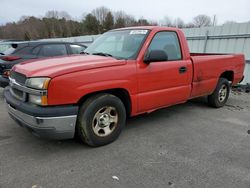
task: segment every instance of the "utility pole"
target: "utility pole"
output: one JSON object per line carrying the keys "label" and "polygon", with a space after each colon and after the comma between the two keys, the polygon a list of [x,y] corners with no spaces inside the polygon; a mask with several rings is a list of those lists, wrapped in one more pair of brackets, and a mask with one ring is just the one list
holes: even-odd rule
{"label": "utility pole", "polygon": [[215,26],[216,24],[216,15],[213,16],[213,21],[212,25]]}

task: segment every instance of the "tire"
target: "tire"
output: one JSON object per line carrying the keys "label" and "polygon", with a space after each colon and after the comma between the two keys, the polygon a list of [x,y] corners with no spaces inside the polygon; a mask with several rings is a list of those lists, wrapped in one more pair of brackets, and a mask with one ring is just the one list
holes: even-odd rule
{"label": "tire", "polygon": [[78,116],[77,123],[76,132],[79,139],[83,142],[89,145],[94,147],[101,146],[108,144],[116,140],[120,134],[125,125],[126,119],[126,111],[124,105],[121,100],[117,97],[113,95],[109,94],[98,94],[88,99],[81,105]]}
{"label": "tire", "polygon": [[208,104],[213,107],[218,108],[223,107],[226,103],[228,99],[230,92],[230,85],[228,80],[224,78],[220,78],[217,85],[215,90],[212,94],[208,96]]}

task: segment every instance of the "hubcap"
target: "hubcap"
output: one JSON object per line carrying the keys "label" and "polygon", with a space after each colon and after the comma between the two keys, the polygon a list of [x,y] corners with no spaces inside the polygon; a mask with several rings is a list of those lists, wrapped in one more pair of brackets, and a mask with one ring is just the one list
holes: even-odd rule
{"label": "hubcap", "polygon": [[227,91],[227,87],[224,83],[224,85],[222,85],[221,89],[219,91],[219,95],[218,96],[219,102],[223,102],[226,98],[228,90]]}
{"label": "hubcap", "polygon": [[112,133],[115,129],[117,125],[118,121],[118,115],[117,111],[114,107],[108,106],[106,107],[104,107],[97,111],[93,119],[92,123],[92,127],[95,134],[102,137],[106,136]]}

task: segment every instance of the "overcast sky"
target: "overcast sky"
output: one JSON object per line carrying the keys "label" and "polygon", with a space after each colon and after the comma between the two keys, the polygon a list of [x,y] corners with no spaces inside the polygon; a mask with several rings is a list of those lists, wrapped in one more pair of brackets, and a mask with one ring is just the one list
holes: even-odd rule
{"label": "overcast sky", "polygon": [[124,1],[118,0],[0,0],[0,23],[1,25],[7,22],[16,21],[23,15],[30,16],[30,15],[40,17],[44,15],[49,10],[67,11],[73,18],[80,19],[83,13],[87,13],[97,7],[104,6],[114,11],[122,10],[129,14],[133,15],[137,18],[143,17],[147,19],[158,21],[162,19],[166,16],[173,18],[179,17],[186,22],[190,22],[195,15],[204,14],[211,16],[216,15],[219,24],[220,24],[226,21],[232,21],[243,22],[250,21],[250,0],[185,0],[122,0]]}

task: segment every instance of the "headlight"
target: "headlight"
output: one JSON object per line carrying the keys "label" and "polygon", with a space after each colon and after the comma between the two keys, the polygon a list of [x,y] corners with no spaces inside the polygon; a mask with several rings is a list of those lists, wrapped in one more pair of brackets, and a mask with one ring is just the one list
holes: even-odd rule
{"label": "headlight", "polygon": [[41,96],[29,94],[29,102],[35,104],[39,105],[44,106],[48,104],[47,100],[47,96]]}
{"label": "headlight", "polygon": [[50,81],[50,78],[44,77],[40,77],[42,78],[31,78],[27,79],[26,84],[26,86],[31,88],[38,89],[47,89]]}
{"label": "headlight", "polygon": [[[31,78],[27,79],[25,85],[30,88],[42,90],[47,90],[48,88],[49,83],[51,79],[46,77],[38,77],[36,78]],[[43,106],[48,105],[47,94],[38,95],[34,95],[30,93],[29,96],[29,102],[35,104]]]}

